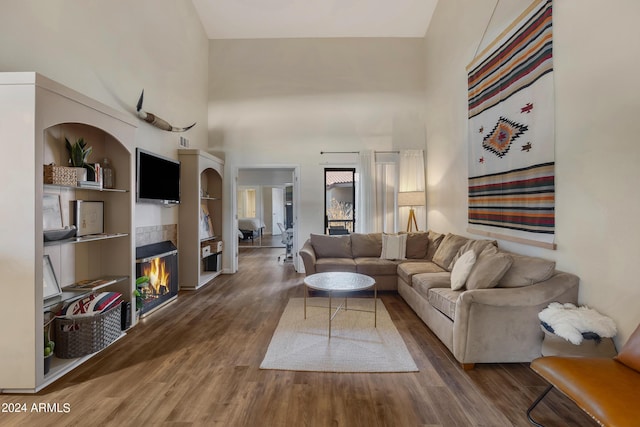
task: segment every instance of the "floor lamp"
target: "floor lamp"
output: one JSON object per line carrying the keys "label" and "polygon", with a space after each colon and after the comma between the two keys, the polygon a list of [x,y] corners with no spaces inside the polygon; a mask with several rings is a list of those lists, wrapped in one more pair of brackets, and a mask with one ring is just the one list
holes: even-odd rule
{"label": "floor lamp", "polygon": [[426,200],[424,191],[410,191],[406,192],[398,192],[398,207],[410,207],[409,216],[407,226],[407,232],[412,232],[412,226],[416,225],[415,226],[416,231],[419,231],[415,214],[414,207],[417,206],[423,206],[426,204]]}

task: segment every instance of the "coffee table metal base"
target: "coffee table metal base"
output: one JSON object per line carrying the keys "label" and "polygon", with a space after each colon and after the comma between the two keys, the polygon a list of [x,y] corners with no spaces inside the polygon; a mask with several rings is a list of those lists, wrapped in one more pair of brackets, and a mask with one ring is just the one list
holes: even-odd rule
{"label": "coffee table metal base", "polygon": [[377,327],[377,286],[375,280],[368,276],[356,273],[344,273],[332,272],[330,273],[317,273],[307,277],[304,281],[305,286],[304,295],[304,318],[306,321],[307,315],[307,307],[308,289],[322,290],[328,292],[329,303],[328,307],[320,306],[314,306],[328,309],[328,338],[331,339],[331,325],[334,318],[341,310],[348,311],[348,297],[344,295],[344,300],[334,309],[332,302],[333,298],[333,292],[337,292],[341,293],[367,289],[373,286],[374,294],[374,311],[361,309],[350,309],[353,311],[369,312],[374,314],[374,327]]}

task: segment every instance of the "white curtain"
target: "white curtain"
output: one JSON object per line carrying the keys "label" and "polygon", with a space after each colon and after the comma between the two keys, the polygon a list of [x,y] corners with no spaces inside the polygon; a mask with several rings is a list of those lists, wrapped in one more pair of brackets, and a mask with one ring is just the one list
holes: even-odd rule
{"label": "white curtain", "polygon": [[[425,191],[425,178],[424,155],[423,150],[402,150],[399,156],[399,181],[398,192],[411,191]],[[425,231],[426,227],[426,207],[414,207],[418,227],[421,231]],[[398,230],[406,230],[410,207],[399,207]]]}
{"label": "white curtain", "polygon": [[376,162],[376,179],[378,194],[377,200],[378,204],[377,210],[378,214],[378,218],[376,232],[394,233],[396,230],[397,214],[396,201],[397,174],[397,157],[395,154],[392,161],[380,161]]}
{"label": "white curtain", "polygon": [[370,150],[362,150],[358,157],[357,172],[355,226],[355,232],[364,233],[375,232],[378,228],[377,224],[379,221],[377,210],[376,174],[375,153]]}

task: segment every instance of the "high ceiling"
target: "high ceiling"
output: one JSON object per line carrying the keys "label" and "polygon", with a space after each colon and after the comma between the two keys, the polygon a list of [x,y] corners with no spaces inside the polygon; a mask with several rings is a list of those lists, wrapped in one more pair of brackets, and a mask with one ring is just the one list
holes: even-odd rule
{"label": "high ceiling", "polygon": [[209,39],[253,39],[276,38],[319,38],[342,37],[423,37],[425,33],[438,0],[192,0],[207,33]]}

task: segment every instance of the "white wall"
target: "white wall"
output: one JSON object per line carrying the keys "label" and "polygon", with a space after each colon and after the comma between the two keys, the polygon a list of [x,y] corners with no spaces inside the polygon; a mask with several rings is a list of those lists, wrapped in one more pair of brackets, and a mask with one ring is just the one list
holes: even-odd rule
{"label": "white wall", "polygon": [[[556,250],[552,251],[501,241],[500,245],[510,250],[556,260],[558,269],[574,273],[581,277],[579,300],[613,318],[620,329],[616,344],[622,345],[640,322],[637,302],[640,298],[640,225],[640,200],[638,186],[640,179],[640,146],[637,140],[640,111],[640,87],[637,81],[637,71],[640,66],[640,28],[636,22],[640,12],[640,3],[632,0],[604,4],[595,0],[554,2],[554,72],[556,108]],[[439,1],[426,38],[426,52],[428,224],[433,229],[467,235],[467,169],[466,66],[473,57],[492,12],[496,0]],[[487,43],[530,4],[530,0],[519,0],[510,2],[500,2],[488,30]]]}
{"label": "white wall", "polygon": [[[336,161],[336,157],[319,155],[321,150],[358,150],[362,149],[387,150],[394,148],[424,148],[423,124],[424,68],[423,39],[274,39],[268,40],[215,40],[210,42],[209,59],[209,142],[212,153],[225,157],[226,179],[225,211],[230,217],[231,209],[228,203],[233,169],[245,165],[295,165],[300,167],[299,189],[301,210],[298,225],[299,245],[312,233],[323,233],[323,162]],[[348,159],[355,163],[355,155]]]}
{"label": "white wall", "polygon": [[[87,3],[70,0],[3,0],[0,16],[0,71],[35,71],[112,107],[135,114],[135,107],[141,92],[145,90],[144,109],[155,114],[177,127],[198,122],[195,128],[183,134],[161,131],[140,120],[136,138],[136,145],[177,160],[178,139],[181,134],[189,139],[192,148],[205,148],[207,144],[207,68],[208,40],[191,2],[168,0],[104,1]],[[136,226],[160,225],[177,223],[178,208],[169,209],[147,204],[138,204],[136,210]]]}

